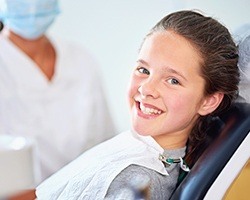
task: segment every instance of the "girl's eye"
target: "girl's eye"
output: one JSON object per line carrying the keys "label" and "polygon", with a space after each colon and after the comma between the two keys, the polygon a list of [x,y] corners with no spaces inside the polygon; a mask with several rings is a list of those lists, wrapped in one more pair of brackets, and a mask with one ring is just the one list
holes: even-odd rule
{"label": "girl's eye", "polygon": [[177,79],[173,78],[172,78],[167,81],[167,82],[173,85],[180,85],[179,81]]}
{"label": "girl's eye", "polygon": [[139,72],[139,73],[149,75],[150,73],[148,70],[142,67],[141,67],[137,69]]}

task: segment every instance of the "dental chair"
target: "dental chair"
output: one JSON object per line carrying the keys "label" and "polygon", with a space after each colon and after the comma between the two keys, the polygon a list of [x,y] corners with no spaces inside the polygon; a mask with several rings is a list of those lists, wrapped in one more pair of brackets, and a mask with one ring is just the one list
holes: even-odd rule
{"label": "dental chair", "polygon": [[236,103],[231,106],[229,110],[215,120],[209,131],[212,131],[213,136],[208,147],[203,152],[191,170],[175,190],[170,200],[199,200],[203,199],[212,200],[223,199],[223,198],[239,173],[249,160],[250,154],[250,104],[246,103]]}

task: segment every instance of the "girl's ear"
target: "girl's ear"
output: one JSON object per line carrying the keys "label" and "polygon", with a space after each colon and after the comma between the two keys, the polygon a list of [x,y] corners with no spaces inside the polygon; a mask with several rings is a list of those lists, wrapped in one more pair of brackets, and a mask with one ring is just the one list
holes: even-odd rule
{"label": "girl's ear", "polygon": [[202,103],[198,113],[203,116],[213,112],[220,104],[224,96],[224,94],[220,92],[217,92],[213,94],[206,97],[205,98]]}

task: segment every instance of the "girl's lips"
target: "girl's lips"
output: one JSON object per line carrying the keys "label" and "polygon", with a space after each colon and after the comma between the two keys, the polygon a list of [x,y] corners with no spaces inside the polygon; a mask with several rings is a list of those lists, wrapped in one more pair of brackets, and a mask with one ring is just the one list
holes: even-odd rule
{"label": "girl's lips", "polygon": [[148,104],[144,104],[138,101],[136,101],[136,107],[138,115],[143,118],[147,119],[151,119],[157,117],[163,113],[163,111],[156,107],[152,105]]}

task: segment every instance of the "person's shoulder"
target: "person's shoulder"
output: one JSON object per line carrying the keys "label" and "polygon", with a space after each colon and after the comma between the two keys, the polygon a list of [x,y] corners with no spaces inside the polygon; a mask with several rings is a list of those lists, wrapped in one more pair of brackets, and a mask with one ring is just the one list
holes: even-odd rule
{"label": "person's shoulder", "polygon": [[[166,199],[166,198],[171,191],[163,191],[162,185],[166,186],[165,182],[167,181],[167,176],[163,176],[163,175],[153,170],[146,167],[133,164],[131,165],[130,165],[118,174],[112,182],[108,191],[108,196],[112,196],[118,189],[121,193],[122,192],[126,191],[128,193],[132,193],[132,196],[138,196],[142,195],[141,191],[147,192],[148,191],[151,197],[150,199]],[[166,195],[163,193],[166,192]],[[169,188],[165,189],[168,190]]]}
{"label": "person's shoulder", "polygon": [[58,37],[48,36],[48,37],[55,49],[59,58],[59,59],[64,66],[69,67],[72,69],[72,67],[76,68],[80,75],[81,74],[89,74],[89,77],[97,77],[99,78],[98,74],[99,66],[100,66],[98,61],[94,54],[83,45],[74,41],[72,41],[62,38]]}
{"label": "person's shoulder", "polygon": [[[120,172],[116,178],[117,181],[120,182],[126,181],[130,182],[132,180],[134,181],[138,179],[138,183],[139,182],[143,180],[146,181],[146,180],[149,181],[150,179],[151,184],[154,182],[160,182],[160,176],[164,176],[162,175],[156,171],[153,170],[146,167],[134,164],[133,164],[131,165],[130,165]],[[133,185],[132,181],[131,184]]]}
{"label": "person's shoulder", "polygon": [[10,46],[14,46],[10,41],[10,40],[6,38],[3,34],[0,34],[0,44],[1,48],[0,51],[5,52],[6,50],[6,46],[8,48]]}
{"label": "person's shoulder", "polygon": [[52,43],[56,49],[61,50],[67,51],[68,52],[74,55],[75,55],[76,52],[76,55],[80,53],[84,53],[84,55],[88,55],[90,56],[94,55],[84,46],[84,44],[74,41],[63,38],[50,36],[49,38]]}

